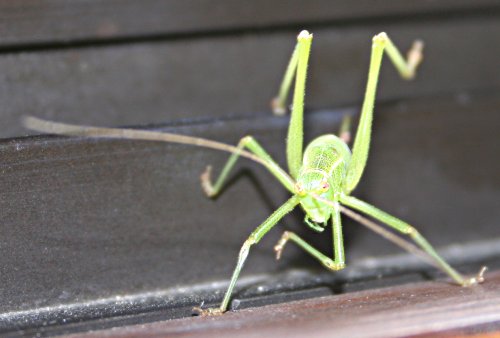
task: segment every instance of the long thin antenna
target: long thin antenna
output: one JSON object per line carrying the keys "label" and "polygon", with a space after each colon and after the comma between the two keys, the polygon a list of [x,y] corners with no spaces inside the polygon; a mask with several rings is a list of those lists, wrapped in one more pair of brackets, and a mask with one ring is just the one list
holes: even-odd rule
{"label": "long thin antenna", "polygon": [[72,136],[78,136],[98,138],[128,139],[152,141],[159,141],[184,144],[214,149],[231,153],[238,153],[242,156],[261,164],[267,166],[266,162],[248,151],[223,143],[202,138],[164,132],[130,129],[83,126],[57,122],[49,121],[30,116],[23,118],[22,122],[25,127],[32,130],[45,133]]}

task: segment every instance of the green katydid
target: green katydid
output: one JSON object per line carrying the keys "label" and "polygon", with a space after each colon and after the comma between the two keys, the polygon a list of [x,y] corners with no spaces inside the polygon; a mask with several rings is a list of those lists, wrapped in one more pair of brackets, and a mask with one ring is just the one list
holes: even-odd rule
{"label": "green katydid", "polygon": [[[340,212],[346,214],[407,250],[422,257],[446,273],[459,285],[470,286],[483,282],[484,266],[475,277],[466,278],[449,265],[419,233],[416,229],[403,221],[350,195],[358,184],[365,168],[370,145],[373,110],[377,83],[384,50],[403,78],[412,79],[422,58],[423,42],[415,41],[405,60],[385,33],[378,34],[373,39],[367,87],[352,153],[347,144],[349,137],[348,129],[349,119],[345,120],[339,137],[332,134],[317,137],[303,150],[303,113],[306,79],[312,34],[303,30],[298,36],[298,41],[288,66],[277,98],[272,101],[275,114],[284,114],[288,92],[295,77],[295,85],[286,151],[289,173],[288,175],[251,136],[242,137],[237,147],[210,140],[175,134],[142,130],[78,126],[42,120],[28,116],[24,121],[25,126],[31,129],[55,134],[161,141],[193,145],[220,150],[232,153],[215,183],[211,183],[211,166],[201,176],[203,190],[210,198],[218,194],[240,155],[264,165],[292,195],[292,196],[253,231],[241,247],[236,266],[220,307],[205,309],[195,308],[200,315],[215,315],[224,313],[228,307],[232,292],[251,247],[256,244],[287,214],[300,204],[305,213],[304,223],[314,231],[322,232],[331,219],[334,251],[333,259],[324,255],[293,232],[285,231],[275,247],[276,258],[279,259],[287,242],[292,241],[315,258],[328,269],[336,271],[345,268],[344,250]],[[383,223],[399,233],[409,236],[413,244],[374,223],[351,209],[355,210]]]}

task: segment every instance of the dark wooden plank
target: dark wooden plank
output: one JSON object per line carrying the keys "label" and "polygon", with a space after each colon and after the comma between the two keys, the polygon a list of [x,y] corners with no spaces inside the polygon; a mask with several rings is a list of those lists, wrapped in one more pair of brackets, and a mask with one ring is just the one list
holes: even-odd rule
{"label": "dark wooden plank", "polygon": [[[187,120],[251,115],[257,112],[265,116],[269,113],[268,102],[276,92],[295,41],[296,30],[271,34],[247,34],[240,36],[227,36],[162,43],[141,43],[117,46],[9,54],[0,57],[0,100],[2,107],[0,138],[26,134],[19,124],[20,116],[26,114],[71,122],[102,125],[136,125],[177,120]],[[384,62],[380,84],[379,100],[383,100],[500,88],[500,74],[494,70],[500,69],[500,45],[492,42],[500,40],[500,19],[483,17],[474,19],[425,21],[391,24],[375,24],[359,27],[322,28],[314,31],[315,37],[311,61],[311,69],[306,100],[311,109],[357,104],[361,101],[366,81],[372,35],[386,29],[402,50],[406,50],[414,39],[421,38],[426,42],[425,61],[415,81],[406,83],[399,78],[389,62]]]}
{"label": "dark wooden plank", "polygon": [[0,46],[9,47],[17,45],[67,43],[81,40],[117,39],[144,36],[153,36],[201,32],[205,34],[214,31],[252,29],[263,27],[296,26],[316,22],[328,22],[379,17],[410,16],[421,14],[452,13],[456,11],[467,14],[472,10],[485,10],[499,7],[499,2],[494,0],[477,0],[473,2],[464,0],[421,1],[413,3],[402,3],[385,0],[374,2],[369,0],[357,1],[355,5],[341,1],[315,0],[311,1],[293,0],[266,1],[262,0],[248,2],[220,0],[172,0],[168,1],[150,0],[142,1],[96,0],[90,1],[80,0],[68,2],[61,0],[45,0],[41,1],[27,0],[13,2],[8,0],[1,0],[0,5]]}
{"label": "dark wooden plank", "polygon": [[[253,169],[238,177],[216,201],[205,199],[200,190],[198,176],[207,164],[222,165],[227,155],[175,145],[153,143],[42,137],[3,141],[0,145],[0,208],[2,212],[0,248],[0,311],[4,325],[13,316],[26,325],[30,313],[38,319],[39,308],[62,309],[76,302],[104,299],[113,300],[116,295],[132,295],[165,290],[165,297],[189,298],[182,289],[205,282],[225,280],[229,277],[240,245],[249,233],[286,198],[286,192],[264,171],[247,162],[241,165]],[[479,262],[494,253],[499,244],[482,245],[483,241],[498,239],[498,220],[500,216],[498,142],[497,131],[500,101],[495,92],[486,96],[452,97],[412,100],[392,105],[378,105],[372,153],[366,174],[356,195],[414,224],[439,248],[448,247],[446,256],[454,262]],[[226,121],[211,125],[180,126],[169,130],[235,143],[242,135],[253,134],[282,164],[287,118],[266,118]],[[377,257],[399,253],[398,249],[361,227],[346,223],[347,252],[348,262],[354,269],[327,276],[354,276],[361,269],[377,266]],[[268,235],[252,253],[243,274],[248,278],[259,274],[318,267],[318,263],[291,245],[280,262],[274,261],[271,248],[282,232],[278,229]],[[308,136],[334,131],[344,111],[312,114],[308,116]],[[297,212],[282,223],[299,232],[325,252],[330,252],[330,237],[313,234],[302,226],[302,214]],[[76,310],[63,313],[76,319],[80,315]],[[467,245],[476,245],[474,251],[466,250]]]}
{"label": "dark wooden plank", "polygon": [[436,337],[456,337],[489,332],[500,331],[500,272],[490,274],[490,279],[478,288],[462,289],[440,283],[420,283],[391,288],[377,289],[338,296],[311,299],[253,309],[249,309],[210,318],[190,318],[117,328],[110,330],[70,335],[65,337],[158,337],[162,336],[177,337],[300,337],[308,336],[321,337],[407,337],[411,336]]}

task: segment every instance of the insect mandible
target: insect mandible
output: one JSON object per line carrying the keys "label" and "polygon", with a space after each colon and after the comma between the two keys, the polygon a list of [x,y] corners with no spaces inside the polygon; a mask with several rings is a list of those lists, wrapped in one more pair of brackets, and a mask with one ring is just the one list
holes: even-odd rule
{"label": "insect mandible", "polygon": [[[302,31],[299,36],[277,97],[273,101],[273,109],[276,114],[284,114],[288,93],[295,77],[295,84],[286,149],[289,174],[279,166],[252,136],[243,137],[236,147],[211,140],[175,134],[141,130],[89,127],[46,121],[31,117],[24,118],[24,125],[31,129],[56,134],[161,141],[194,145],[225,151],[232,154],[213,185],[210,165],[201,176],[203,190],[210,197],[216,196],[220,191],[231,170],[240,156],[256,161],[268,169],[289,192],[293,195],[251,233],[241,247],[236,265],[221,305],[217,308],[195,309],[200,315],[217,315],[226,312],[237,280],[252,246],[256,244],[287,214],[300,204],[305,213],[304,223],[314,231],[322,232],[331,221],[333,237],[333,259],[320,252],[293,232],[285,231],[275,247],[277,260],[281,256],[286,244],[291,241],[310,254],[328,269],[335,271],[345,268],[344,248],[340,213],[345,213],[406,249],[422,256],[447,274],[459,285],[468,286],[483,282],[486,268],[482,268],[476,276],[469,278],[463,276],[448,264],[416,229],[407,223],[351,195],[361,179],[369,153],[374,105],[377,83],[384,51],[404,79],[412,79],[422,59],[423,42],[414,41],[406,60],[384,32],[373,37],[367,87],[352,151],[348,147],[349,132],[345,130],[338,136],[330,134],[317,137],[303,151],[303,116],[306,79],[312,36],[308,31]],[[402,239],[360,215],[356,212],[363,213],[411,239],[414,245]]]}

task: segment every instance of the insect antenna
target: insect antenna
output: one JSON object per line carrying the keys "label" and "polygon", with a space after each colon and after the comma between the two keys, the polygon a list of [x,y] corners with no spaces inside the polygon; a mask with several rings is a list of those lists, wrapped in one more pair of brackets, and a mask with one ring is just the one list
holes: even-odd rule
{"label": "insect antenna", "polygon": [[98,138],[129,139],[151,141],[158,141],[191,145],[233,153],[237,153],[244,157],[261,164],[267,167],[268,163],[251,153],[238,147],[215,141],[202,138],[164,132],[119,128],[113,128],[86,126],[55,122],[41,119],[31,116],[27,116],[22,119],[23,125],[27,128],[35,131],[53,134],[71,136],[78,136]]}

